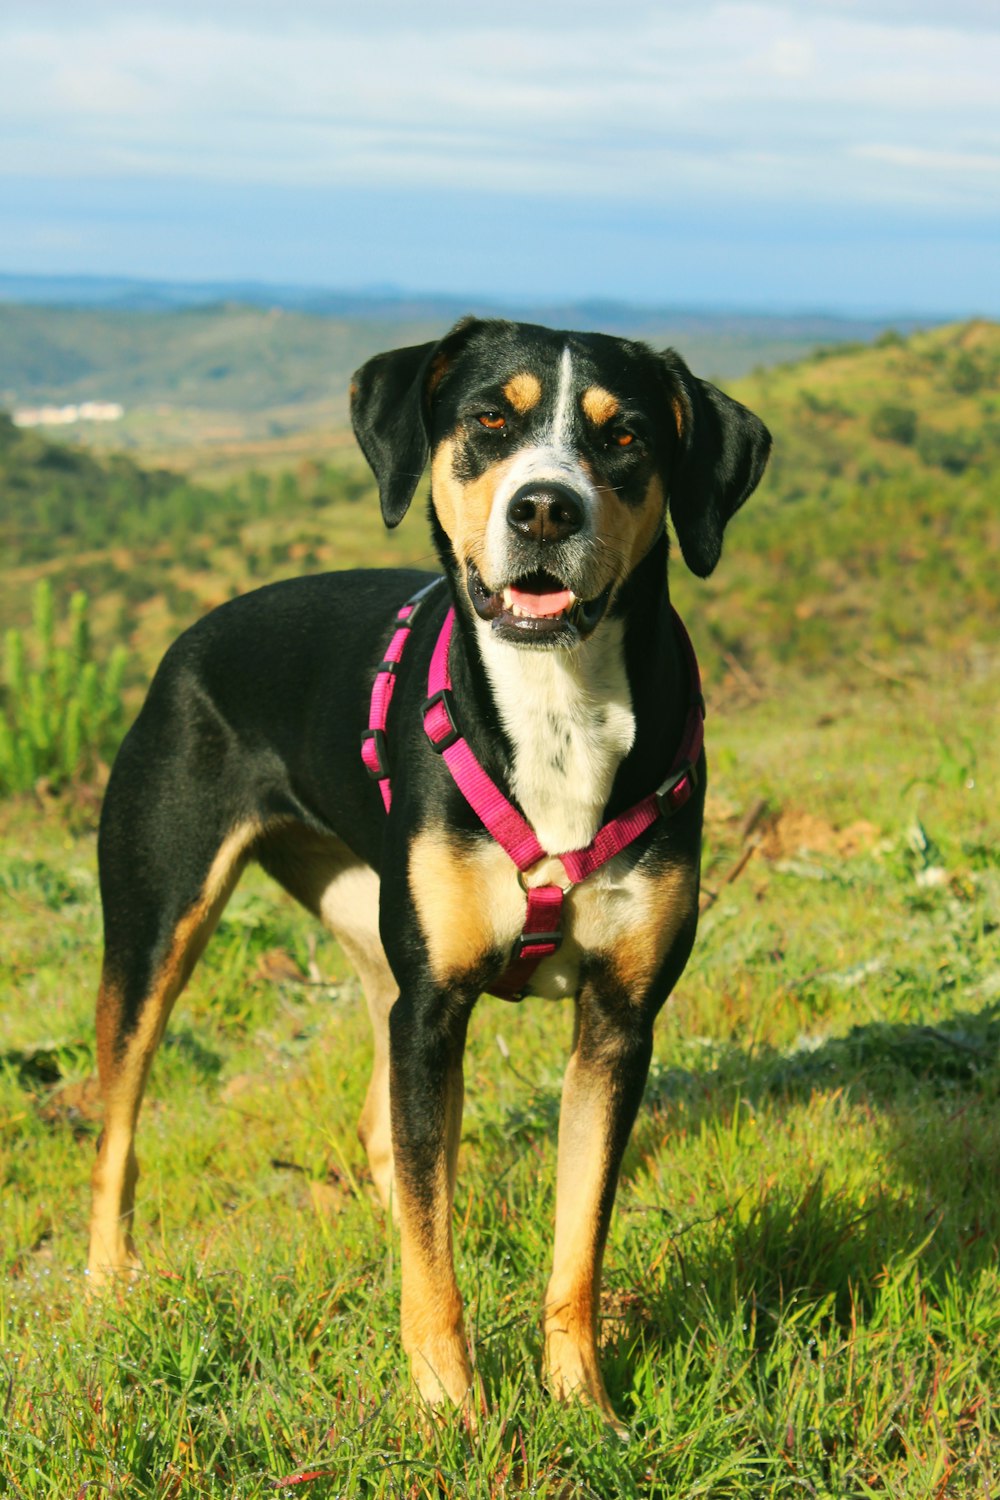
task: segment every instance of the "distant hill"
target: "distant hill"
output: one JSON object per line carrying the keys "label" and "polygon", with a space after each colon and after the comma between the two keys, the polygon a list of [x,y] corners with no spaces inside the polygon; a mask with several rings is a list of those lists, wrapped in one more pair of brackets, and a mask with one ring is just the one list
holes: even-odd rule
{"label": "distant hill", "polygon": [[698,372],[728,381],[755,368],[802,357],[820,345],[873,341],[885,328],[884,322],[815,316],[785,317],[648,308],[603,302],[556,306],[503,306],[487,299],[420,298],[393,291],[357,293],[237,284],[192,286],[105,278],[37,278],[0,275],[0,404],[9,407],[103,399],[123,403],[126,419],[112,432],[81,427],[75,435],[100,447],[112,443],[145,453],[170,454],[185,446],[273,438],[306,431],[343,429],[346,419],[346,392],[350,374],[364,358],[385,348],[438,336],[464,313],[520,316],[556,326],[591,328],[642,337],[657,345],[675,344]]}
{"label": "distant hill", "polygon": [[[177,282],[106,276],[41,276],[0,272],[0,302],[66,308],[158,312],[236,304],[389,325],[432,324],[446,326],[471,311],[483,316],[513,317],[557,327],[598,329],[632,335],[670,330],[696,338],[722,336],[792,341],[797,344],[871,339],[887,326],[888,318],[856,318],[806,311],[790,314],[767,314],[743,310],[635,304],[606,298],[567,302],[413,293],[392,285],[356,290],[245,281]],[[891,319],[904,332],[928,324],[928,319]]]}
{"label": "distant hill", "polygon": [[[875,346],[831,347],[804,361],[758,372],[731,389],[764,417],[775,436],[775,453],[762,487],[728,529],[723,563],[707,583],[691,579],[676,559],[672,587],[716,678],[738,668],[764,674],[777,659],[789,669],[852,671],[853,654],[946,653],[998,637],[996,558],[1000,551],[1000,325],[978,321],[903,337],[886,333]],[[415,563],[433,566],[433,554],[419,508],[392,534],[381,526],[373,482],[352,448],[330,462],[303,460],[286,474],[245,474],[221,488],[190,483],[177,474],[148,470],[123,457],[101,458],[0,420],[0,544],[5,560],[0,625],[25,621],[36,578],[49,575],[62,595],[82,586],[94,595],[97,629],[129,638],[148,665],[177,631],[219,600],[273,578],[357,564]]]}
{"label": "distant hill", "polygon": [[386,325],[370,319],[357,321],[230,303],[168,311],[0,305],[0,391],[7,401],[78,400],[99,391],[131,408],[165,403],[178,407],[256,413],[343,398],[351,372],[361,360],[389,343],[431,337],[436,325],[429,320]]}

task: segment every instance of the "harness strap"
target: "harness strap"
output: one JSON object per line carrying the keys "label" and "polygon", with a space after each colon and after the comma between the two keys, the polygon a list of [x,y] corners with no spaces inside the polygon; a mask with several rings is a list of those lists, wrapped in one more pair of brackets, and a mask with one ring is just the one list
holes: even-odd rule
{"label": "harness strap", "polygon": [[[428,676],[428,697],[423,705],[425,734],[441,754],[461,792],[487,828],[523,873],[546,856],[530,824],[489,777],[462,736],[455,720],[449,662],[449,648],[455,620],[454,609],[448,611],[432,655]],[[691,641],[676,610],[673,618],[688,664],[692,694],[682,740],[666,780],[655,791],[621,815],[605,824],[586,848],[559,855],[572,884],[579,883],[631,843],[660,817],[677,812],[689,799],[696,785],[696,766],[703,744],[704,704],[697,661]]]}
{"label": "harness strap", "polygon": [[[621,815],[604,824],[587,847],[557,856],[567,875],[566,885],[529,885],[522,879],[527,899],[525,921],[506,970],[490,991],[501,998],[520,999],[537,965],[557,951],[562,939],[561,920],[565,893],[615,857],[660,818],[671,816],[688,802],[697,784],[697,766],[704,740],[704,704],[697,661],[690,638],[675,609],[672,616],[687,662],[691,686],[691,700],[681,742],[666,780],[657,789]],[[488,831],[511,858],[522,876],[548,857],[531,826],[482,767],[461,732],[455,716],[449,656],[456,612],[449,608],[435,645],[428,670],[428,695],[423,705],[423,726],[430,744],[442,757],[459,790]],[[378,782],[387,813],[391,805],[391,787],[385,752],[385,725],[395,685],[395,676],[419,603],[441,579],[435,579],[404,605],[395,618],[397,627],[374,683],[367,730],[362,733],[361,756],[368,771]]]}
{"label": "harness strap", "polygon": [[533,973],[542,961],[556,952],[562,940],[561,923],[564,892],[559,886],[540,886],[527,889],[527,907],[522,931],[514,946],[510,963],[502,975],[490,988],[491,993],[502,999],[517,1000],[521,998]]}
{"label": "harness strap", "polygon": [[447,614],[432,655],[428,675],[428,696],[423,705],[424,730],[431,744],[442,756],[460,791],[488,830],[523,873],[547,855],[529,823],[507,798],[481,766],[455,722],[449,661],[449,650],[455,617],[453,607]]}
{"label": "harness strap", "polygon": [[436,578],[405,602],[395,616],[396,628],[374,680],[369,709],[368,728],[361,734],[361,758],[368,773],[377,781],[386,813],[390,810],[392,801],[390,775],[387,761],[385,733],[390,705],[395,691],[396,671],[409,637],[409,632],[422,602],[427,594],[443,580]]}

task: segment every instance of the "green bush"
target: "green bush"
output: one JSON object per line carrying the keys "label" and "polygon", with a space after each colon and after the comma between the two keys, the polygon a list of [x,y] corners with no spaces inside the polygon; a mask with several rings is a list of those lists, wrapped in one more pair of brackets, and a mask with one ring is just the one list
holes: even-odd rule
{"label": "green bush", "polygon": [[973,394],[985,388],[995,376],[996,371],[989,371],[985,368],[984,363],[977,359],[968,351],[963,351],[956,359],[951,372],[953,389],[960,394]]}
{"label": "green bush", "polygon": [[6,631],[2,693],[0,697],[0,796],[32,789],[42,778],[57,788],[75,780],[87,781],[113,755],[124,729],[125,714],[121,689],[128,653],[117,646],[103,664],[93,659],[90,641],[87,594],[76,592],[70,601],[65,645],[58,645],[52,586],[45,580],[37,585],[34,597],[34,623],[30,634],[14,629]]}
{"label": "green bush", "polygon": [[870,423],[871,431],[876,438],[911,446],[917,438],[917,412],[909,407],[887,404],[879,407],[873,412]]}
{"label": "green bush", "polygon": [[960,474],[975,464],[982,457],[983,439],[981,432],[960,430],[952,432],[924,431],[917,444],[918,454],[925,464],[941,468],[950,473]]}

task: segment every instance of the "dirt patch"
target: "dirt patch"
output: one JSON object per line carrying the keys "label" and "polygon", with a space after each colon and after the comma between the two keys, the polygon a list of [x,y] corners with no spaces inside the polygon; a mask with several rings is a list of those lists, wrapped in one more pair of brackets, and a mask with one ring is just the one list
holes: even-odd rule
{"label": "dirt patch", "polygon": [[258,976],[267,981],[278,984],[285,983],[304,983],[306,977],[292,956],[282,947],[273,947],[260,954],[256,970]]}
{"label": "dirt patch", "polygon": [[871,849],[880,836],[880,828],[866,820],[857,820],[840,829],[821,817],[803,810],[788,808],[767,816],[759,825],[759,850],[767,859],[776,860],[806,853],[852,858]]}
{"label": "dirt patch", "polygon": [[49,1124],[68,1126],[76,1139],[80,1139],[90,1135],[94,1126],[102,1119],[103,1109],[97,1076],[92,1075],[82,1080],[69,1083],[51,1093],[38,1111],[40,1118]]}

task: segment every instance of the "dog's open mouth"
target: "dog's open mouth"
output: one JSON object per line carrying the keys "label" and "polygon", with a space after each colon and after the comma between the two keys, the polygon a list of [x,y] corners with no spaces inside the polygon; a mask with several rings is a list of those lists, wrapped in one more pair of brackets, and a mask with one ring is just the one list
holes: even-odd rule
{"label": "dog's open mouth", "polygon": [[490,593],[474,563],[467,566],[467,589],[474,608],[481,619],[491,622],[495,632],[503,637],[524,643],[571,645],[591,632],[602,618],[611,594],[611,584],[592,600],[581,599],[559,579],[542,569],[523,575],[499,591]]}

